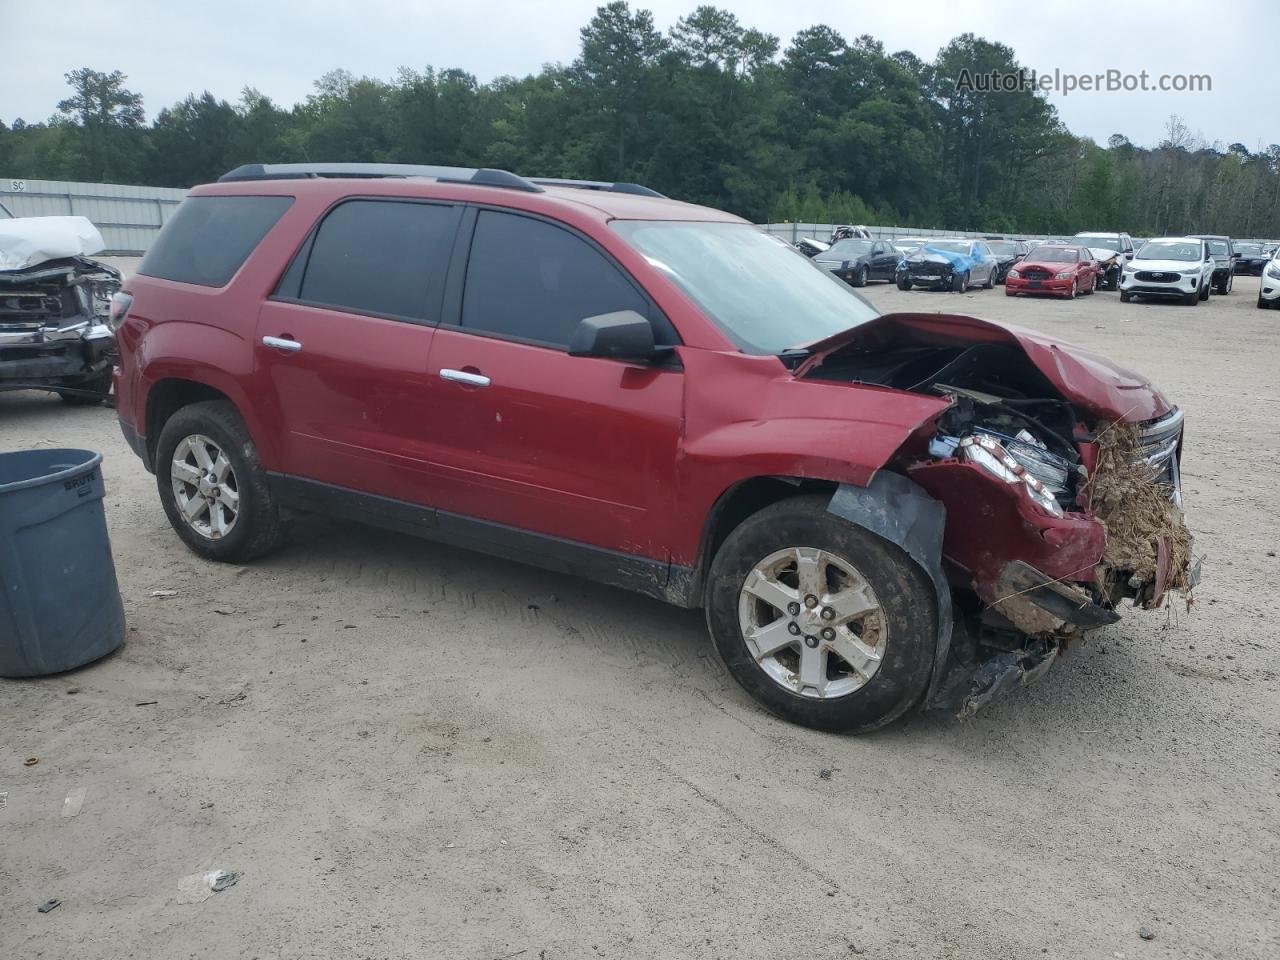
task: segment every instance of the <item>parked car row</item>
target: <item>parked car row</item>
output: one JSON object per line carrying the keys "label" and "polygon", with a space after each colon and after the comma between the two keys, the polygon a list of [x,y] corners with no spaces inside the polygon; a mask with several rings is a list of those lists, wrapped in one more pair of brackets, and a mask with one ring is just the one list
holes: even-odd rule
{"label": "parked car row", "polygon": [[1070,299],[1102,289],[1120,291],[1122,303],[1142,298],[1179,300],[1191,305],[1208,299],[1211,294],[1230,294],[1237,274],[1260,276],[1259,309],[1280,303],[1280,248],[1260,241],[1236,241],[1224,235],[1189,235],[1135,240],[1124,232],[1081,232],[1072,237],[1032,241],[998,237],[974,238],[907,237],[890,240],[872,238],[865,227],[838,227],[829,244],[807,238],[796,242],[795,247],[851,286],[861,287],[872,281],[894,282],[902,290],[918,288],[956,292],[1005,284],[1007,296],[1048,295]]}

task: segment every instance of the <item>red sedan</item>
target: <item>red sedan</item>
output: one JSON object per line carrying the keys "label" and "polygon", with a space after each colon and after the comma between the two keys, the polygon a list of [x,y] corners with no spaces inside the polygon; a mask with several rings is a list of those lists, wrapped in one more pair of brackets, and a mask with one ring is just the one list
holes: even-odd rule
{"label": "red sedan", "polygon": [[1025,293],[1057,295],[1072,299],[1081,294],[1092,293],[1097,283],[1097,263],[1089,249],[1084,247],[1060,245],[1042,245],[1035,248],[1019,263],[1009,271],[1006,281],[1006,296],[1014,296]]}

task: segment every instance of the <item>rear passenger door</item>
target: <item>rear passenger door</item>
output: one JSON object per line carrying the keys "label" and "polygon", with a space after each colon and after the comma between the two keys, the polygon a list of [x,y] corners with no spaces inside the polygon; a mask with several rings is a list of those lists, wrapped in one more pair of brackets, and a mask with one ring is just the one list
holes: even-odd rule
{"label": "rear passenger door", "polygon": [[[437,330],[430,358],[439,501],[443,526],[472,518],[657,560],[667,560],[665,520],[674,487],[675,460],[681,425],[683,374],[675,363],[651,365],[568,355],[565,348],[581,318],[630,309],[650,318],[658,343],[675,344],[675,333],[637,284],[594,242],[564,226],[516,212],[478,209],[468,250],[456,254],[444,324]],[[486,533],[501,537],[503,532],[489,526]]]}
{"label": "rear passenger door", "polygon": [[326,485],[420,503],[431,502],[424,459],[434,418],[429,399],[427,362],[435,323],[439,320],[445,277],[462,207],[456,205],[398,199],[351,198],[329,209],[295,257],[272,297],[263,306],[257,323],[256,374],[263,411],[287,474]]}

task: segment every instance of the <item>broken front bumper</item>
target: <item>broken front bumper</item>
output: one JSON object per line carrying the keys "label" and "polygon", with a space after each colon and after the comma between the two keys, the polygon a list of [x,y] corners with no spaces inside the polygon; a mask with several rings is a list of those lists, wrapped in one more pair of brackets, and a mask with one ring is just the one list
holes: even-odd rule
{"label": "broken front bumper", "polygon": [[82,322],[69,328],[24,330],[0,329],[0,390],[9,390],[63,386],[72,387],[79,383],[97,378],[110,368],[114,354],[114,337],[105,325]]}

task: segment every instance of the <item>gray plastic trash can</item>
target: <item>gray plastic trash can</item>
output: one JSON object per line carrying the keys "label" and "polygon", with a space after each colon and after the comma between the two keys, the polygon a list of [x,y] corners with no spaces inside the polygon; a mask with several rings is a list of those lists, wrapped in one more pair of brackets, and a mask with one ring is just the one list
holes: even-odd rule
{"label": "gray plastic trash can", "polygon": [[84,450],[52,449],[0,453],[0,644],[0,677],[19,677],[45,675],[79,667],[118,649],[124,638],[125,620],[109,543],[102,500],[104,492],[100,454]]}

